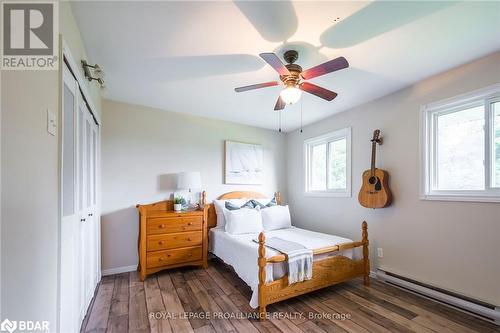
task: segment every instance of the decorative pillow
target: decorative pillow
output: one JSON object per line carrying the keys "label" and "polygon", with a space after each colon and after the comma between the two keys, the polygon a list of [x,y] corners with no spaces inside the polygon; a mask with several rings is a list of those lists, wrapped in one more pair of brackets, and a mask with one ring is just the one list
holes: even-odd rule
{"label": "decorative pillow", "polygon": [[217,221],[217,227],[224,227],[225,225],[225,218],[224,214],[225,202],[229,202],[234,205],[239,207],[244,204],[248,200],[246,199],[232,199],[230,200],[214,200],[214,206],[216,211]]}
{"label": "decorative pillow", "polygon": [[226,220],[225,229],[229,234],[239,234],[258,233],[263,230],[262,219],[260,209],[243,208],[236,210],[224,210],[225,220]]}
{"label": "decorative pillow", "polygon": [[253,202],[255,206],[260,206],[261,209],[269,207],[276,206],[277,204],[276,199],[274,196],[273,198],[255,199],[250,200]]}
{"label": "decorative pillow", "polygon": [[225,208],[229,210],[237,210],[243,208],[250,208],[252,209],[256,207],[252,200],[250,200],[241,206],[237,205],[236,204],[229,201],[226,201],[225,204]]}
{"label": "decorative pillow", "polygon": [[273,197],[271,201],[269,201],[266,205],[266,207],[272,207],[277,205],[277,202],[275,197]]}
{"label": "decorative pillow", "polygon": [[289,228],[291,227],[291,219],[288,205],[286,206],[281,206],[277,205],[268,208],[261,211],[262,219],[263,226],[265,231]]}

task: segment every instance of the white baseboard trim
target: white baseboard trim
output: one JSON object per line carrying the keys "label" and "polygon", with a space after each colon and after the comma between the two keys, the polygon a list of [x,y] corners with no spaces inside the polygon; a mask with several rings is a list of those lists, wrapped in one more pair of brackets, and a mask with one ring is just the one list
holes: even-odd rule
{"label": "white baseboard trim", "polygon": [[404,277],[400,277],[386,272],[379,269],[376,274],[378,279],[383,282],[388,283],[393,286],[400,288],[425,298],[431,299],[440,303],[458,310],[495,323],[500,325],[500,308],[490,305],[482,304],[471,299],[465,299],[442,290],[434,289],[426,285],[404,279]]}
{"label": "white baseboard trim", "polygon": [[129,266],[125,266],[108,269],[102,270],[102,276],[106,276],[116,274],[134,271],[138,270],[137,269],[137,265],[131,265]]}

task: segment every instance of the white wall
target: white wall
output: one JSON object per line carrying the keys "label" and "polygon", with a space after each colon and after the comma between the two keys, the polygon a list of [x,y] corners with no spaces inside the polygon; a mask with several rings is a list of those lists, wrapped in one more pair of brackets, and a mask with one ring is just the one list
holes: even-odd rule
{"label": "white wall", "polygon": [[1,189],[2,207],[1,221],[2,225],[1,257],[2,271],[2,317],[14,320],[49,320],[53,330],[56,324],[58,224],[58,138],[50,135],[46,131],[46,113],[47,107],[56,113],[58,109],[57,91],[58,83],[57,71],[3,71],[2,76],[2,154],[1,158],[2,170],[2,185]]}
{"label": "white wall", "polygon": [[[295,225],[358,239],[361,231],[361,221],[366,220],[369,226],[370,246],[372,265],[407,277],[491,303],[500,305],[500,222],[500,203],[470,203],[423,201],[419,199],[419,111],[421,105],[450,97],[500,82],[500,52],[425,80],[408,88],[333,116],[320,122],[305,127],[302,134],[296,131],[288,135],[288,196]],[[352,126],[352,174],[353,194],[351,198],[313,198],[304,196],[303,143],[305,139],[348,126]],[[372,131],[377,128],[381,129],[385,143],[378,148],[377,166],[387,170],[391,177],[390,185],[395,199],[391,207],[377,210],[365,209],[358,204],[357,194],[361,185],[362,170],[369,169]],[[379,260],[373,255],[377,246],[384,249],[384,258]]]}
{"label": "white wall", "polygon": [[[140,106],[104,100],[103,106],[102,157],[102,271],[137,264],[138,217],[135,206],[139,203],[144,204],[167,199],[175,189],[175,174],[182,171],[200,171],[204,188],[207,192],[207,199],[211,200],[226,192],[243,189],[251,189],[271,195],[279,189],[286,196],[286,162],[286,135],[273,131],[193,116],[189,116]],[[263,186],[249,186],[223,185],[224,139],[263,144],[264,149],[265,179]]]}

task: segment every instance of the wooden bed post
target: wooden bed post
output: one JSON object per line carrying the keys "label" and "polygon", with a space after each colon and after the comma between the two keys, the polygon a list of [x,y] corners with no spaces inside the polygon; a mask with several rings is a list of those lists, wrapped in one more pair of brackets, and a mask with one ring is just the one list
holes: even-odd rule
{"label": "wooden bed post", "polygon": [[265,255],[265,237],[264,232],[260,232],[258,240],[259,240],[258,259],[259,275],[258,294],[259,300],[258,298],[259,308],[259,319],[264,320],[266,316],[266,305],[264,301],[264,287],[266,280],[266,265],[267,263]]}
{"label": "wooden bed post", "polygon": [[275,196],[277,205],[281,205],[282,203],[281,193],[278,191],[279,192],[275,192],[274,195]]}
{"label": "wooden bed post", "polygon": [[369,253],[368,247],[369,245],[368,235],[367,228],[367,222],[363,220],[362,227],[362,236],[363,250],[364,272],[364,285],[369,287],[370,283],[369,276],[370,272]]}
{"label": "wooden bed post", "polygon": [[204,206],[206,205],[206,191],[202,191],[201,196],[201,205]]}

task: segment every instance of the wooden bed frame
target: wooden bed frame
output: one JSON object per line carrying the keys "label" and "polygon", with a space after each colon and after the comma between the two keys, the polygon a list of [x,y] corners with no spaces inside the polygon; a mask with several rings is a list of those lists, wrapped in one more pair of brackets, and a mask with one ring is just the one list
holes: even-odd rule
{"label": "wooden bed frame", "polygon": [[[369,286],[369,276],[370,268],[368,247],[369,243],[367,228],[367,224],[364,220],[362,224],[362,240],[358,241],[340,244],[332,247],[327,247],[318,249],[313,252],[316,255],[335,252],[362,247],[363,259],[359,260],[350,259],[342,255],[334,256],[313,262],[313,276],[311,280],[304,281],[289,285],[287,275],[281,278],[268,283],[266,283],[266,264],[284,262],[288,259],[285,254],[276,255],[266,259],[265,238],[264,232],[260,232],[259,239],[258,259],[259,275],[258,295],[259,297],[259,316],[261,320],[266,318],[267,314],[266,310],[266,306],[287,299],[323,288],[358,277],[363,277],[365,286]],[[249,191],[237,191],[224,194],[219,197],[220,200],[247,198],[259,199],[268,197],[260,193]],[[217,219],[214,204],[208,204],[208,228],[216,227]],[[275,196],[278,204],[281,204],[281,196],[279,192],[275,192]]]}

